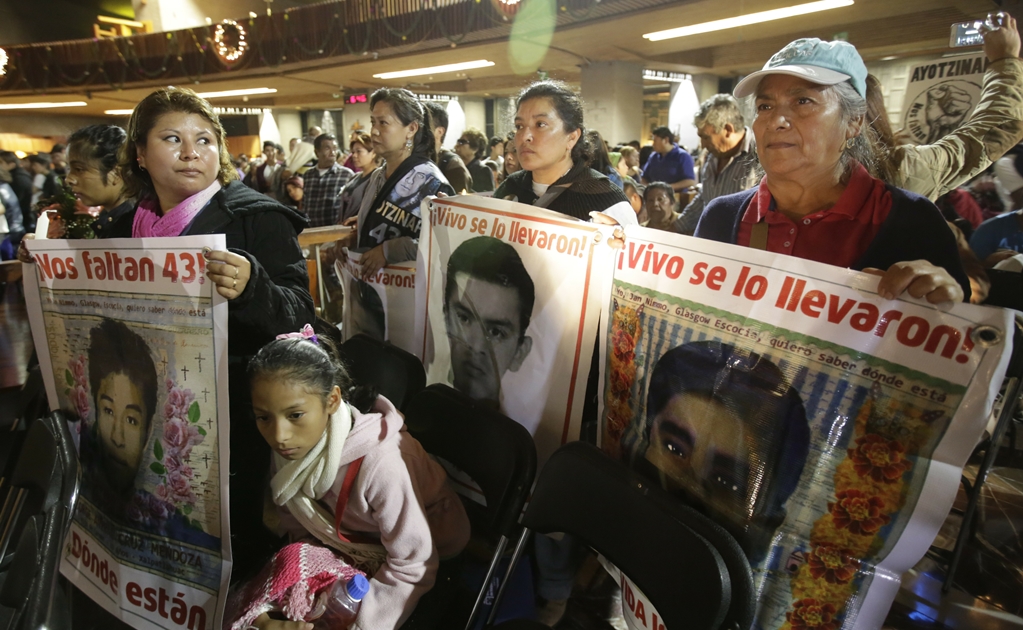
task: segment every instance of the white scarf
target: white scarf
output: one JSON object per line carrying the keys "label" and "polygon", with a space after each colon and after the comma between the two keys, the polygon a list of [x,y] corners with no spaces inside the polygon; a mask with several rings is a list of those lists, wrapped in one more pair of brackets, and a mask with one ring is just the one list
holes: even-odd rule
{"label": "white scarf", "polygon": [[318,503],[334,484],[340,465],[343,448],[352,427],[352,410],[346,402],[342,402],[337,411],[330,415],[324,435],[301,460],[288,460],[277,454],[273,455],[277,471],[271,481],[271,489],[274,503],[279,506],[285,506],[304,528],[325,544],[350,556],[357,565],[372,567],[372,575],[387,555],[382,545],[348,543],[340,540],[331,514]]}

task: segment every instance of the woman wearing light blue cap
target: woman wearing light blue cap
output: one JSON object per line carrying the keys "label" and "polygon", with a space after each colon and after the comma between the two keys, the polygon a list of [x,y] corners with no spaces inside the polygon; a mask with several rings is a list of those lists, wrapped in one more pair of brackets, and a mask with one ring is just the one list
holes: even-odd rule
{"label": "woman wearing light blue cap", "polygon": [[735,97],[755,97],[756,115],[753,124],[758,156],[765,174],[758,188],[716,199],[708,205],[694,234],[699,237],[743,245],[882,275],[877,291],[888,300],[906,292],[935,304],[958,302],[970,294],[969,282],[960,263],[954,237],[935,206],[927,199],[885,184],[869,174],[877,155],[875,134],[865,120],[866,68],[855,47],[845,42],[802,38],[787,45],[767,62],[763,69],[747,76],[734,88]]}

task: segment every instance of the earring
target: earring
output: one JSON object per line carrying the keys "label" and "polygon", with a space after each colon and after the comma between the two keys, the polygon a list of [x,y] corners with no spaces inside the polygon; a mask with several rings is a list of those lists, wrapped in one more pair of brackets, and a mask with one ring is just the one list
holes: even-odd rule
{"label": "earring", "polygon": [[413,145],[412,139],[411,138],[407,138],[405,145],[405,149],[411,152]]}
{"label": "earring", "polygon": [[848,139],[845,143],[845,147],[846,149],[850,149],[854,146],[855,142],[855,137],[853,137]]}

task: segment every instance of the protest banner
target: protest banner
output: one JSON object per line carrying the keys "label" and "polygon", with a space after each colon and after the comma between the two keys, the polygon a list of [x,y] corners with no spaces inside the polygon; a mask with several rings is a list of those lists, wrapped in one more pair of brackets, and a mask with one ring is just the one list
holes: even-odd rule
{"label": "protest banner", "polygon": [[427,383],[447,383],[471,397],[499,405],[502,412],[527,428],[534,437],[540,464],[561,444],[578,438],[587,378],[593,358],[599,312],[614,251],[605,243],[609,227],[579,221],[558,213],[508,201],[476,196],[457,196],[425,201],[416,278],[416,343],[427,370]]}
{"label": "protest banner", "polygon": [[1012,327],[1008,311],[959,303],[947,312],[914,298],[885,300],[876,294],[877,276],[752,249],[633,227],[626,229],[626,247],[617,258],[610,296],[602,312],[601,403],[601,447],[654,479],[682,500],[707,512],[736,536],[754,567],[757,596],[756,627],[767,630],[810,627],[879,628],[898,589],[901,575],[923,556],[952,506],[963,465],[980,438],[1006,368],[1005,335]]}
{"label": "protest banner", "polygon": [[979,54],[950,58],[938,58],[911,68],[903,108],[904,113],[903,128],[916,144],[932,144],[959,127],[969,118],[979,102],[983,77],[987,63],[985,55]]}
{"label": "protest banner", "polygon": [[335,260],[334,268],[338,278],[342,280],[344,290],[342,332],[345,340],[361,333],[383,341],[387,341],[400,348],[418,356],[422,350],[414,344],[415,316],[415,284],[416,266],[414,261],[386,265],[370,277],[363,279],[361,271],[361,253],[348,250],[346,260]]}
{"label": "protest banner", "polygon": [[206,277],[202,247],[225,250],[224,235],[171,238],[94,240],[27,240],[34,264],[26,266],[25,293],[32,331],[51,409],[62,409],[78,419],[71,431],[78,434],[82,487],[59,568],[71,582],[107,610],[135,628],[219,629],[231,570],[228,499],[227,303]]}
{"label": "protest banner", "polygon": [[665,630],[662,619],[650,600],[631,579],[603,556],[598,554],[597,559],[621,590],[622,606],[622,613],[625,624],[629,630]]}

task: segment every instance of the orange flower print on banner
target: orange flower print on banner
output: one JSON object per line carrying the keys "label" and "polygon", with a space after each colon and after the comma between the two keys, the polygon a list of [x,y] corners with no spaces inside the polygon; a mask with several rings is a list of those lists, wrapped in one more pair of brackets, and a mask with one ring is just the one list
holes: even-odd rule
{"label": "orange flower print on banner", "polygon": [[854,469],[859,476],[864,477],[868,476],[878,483],[895,483],[899,481],[905,472],[912,468],[912,463],[905,458],[905,447],[898,440],[888,440],[877,434],[871,433],[857,439],[855,448],[848,449],[848,454],[854,465]]}
{"label": "orange flower print on banner", "polygon": [[616,301],[609,334],[612,351],[609,358],[608,375],[609,395],[606,399],[607,411],[607,420],[604,431],[604,448],[616,458],[620,453],[620,442],[627,426],[632,419],[633,413],[629,400],[636,373],[635,348],[642,333],[639,316],[640,310]]}
{"label": "orange flower print on banner", "polygon": [[856,575],[860,565],[859,560],[852,558],[847,550],[837,548],[831,545],[823,544],[817,544],[807,558],[807,563],[810,574],[815,579],[822,579],[832,584],[846,584]]}
{"label": "orange flower print on banner", "polygon": [[610,385],[611,389],[611,395],[617,398],[623,398],[628,396],[632,385],[632,379],[630,374],[626,374],[623,369],[616,368],[611,371]]}
{"label": "orange flower print on banner", "polygon": [[622,328],[618,328],[613,332],[612,345],[615,358],[624,362],[631,362],[634,357],[635,340],[631,334]]}
{"label": "orange flower print on banner", "polygon": [[817,599],[807,598],[795,602],[791,611],[785,614],[787,620],[793,630],[837,630],[838,625],[835,619],[836,611],[835,606],[829,603],[820,603]]}
{"label": "orange flower print on banner", "polygon": [[881,498],[874,496],[869,496],[858,490],[850,489],[836,492],[836,502],[829,502],[828,507],[836,527],[840,529],[848,529],[851,533],[859,535],[872,535],[877,533],[879,529],[890,521],[890,517],[882,512],[884,508],[884,502]]}

